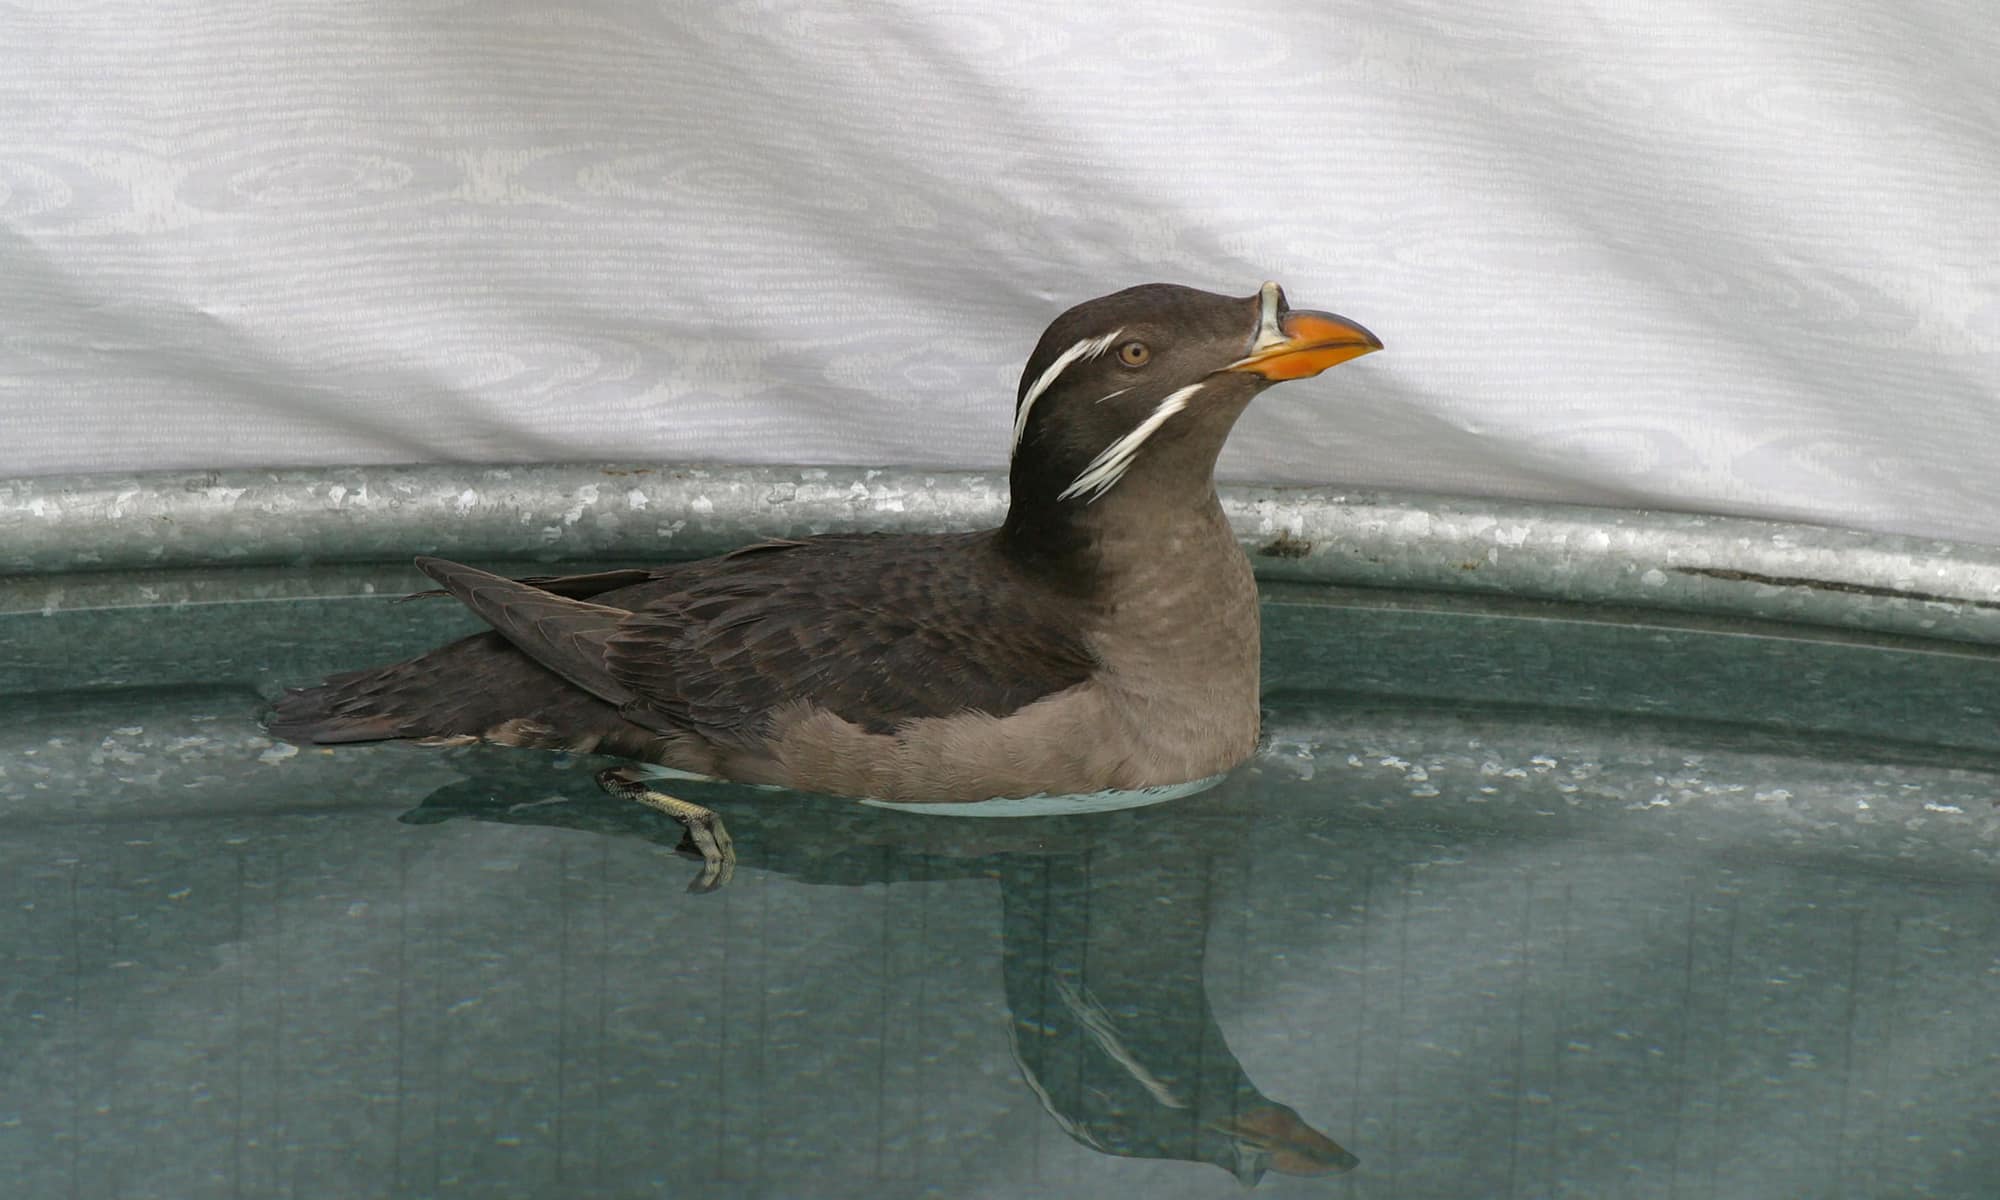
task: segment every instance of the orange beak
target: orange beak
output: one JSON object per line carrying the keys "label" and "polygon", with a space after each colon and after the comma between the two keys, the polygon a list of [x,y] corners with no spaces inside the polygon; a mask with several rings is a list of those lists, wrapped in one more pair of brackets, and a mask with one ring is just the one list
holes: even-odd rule
{"label": "orange beak", "polygon": [[1283,294],[1274,283],[1266,283],[1261,291],[1262,319],[1253,352],[1227,369],[1252,372],[1274,382],[1311,377],[1333,366],[1382,348],[1382,342],[1371,332],[1355,322],[1331,313],[1300,310],[1278,313]]}

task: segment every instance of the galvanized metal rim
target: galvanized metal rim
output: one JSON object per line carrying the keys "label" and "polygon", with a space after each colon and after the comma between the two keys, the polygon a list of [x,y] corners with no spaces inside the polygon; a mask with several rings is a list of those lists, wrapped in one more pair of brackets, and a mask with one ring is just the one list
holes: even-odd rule
{"label": "galvanized metal rim", "polygon": [[[713,554],[759,537],[861,530],[904,531],[974,529],[998,523],[1007,501],[1005,474],[901,469],[555,464],[516,466],[423,466],[58,476],[0,481],[0,572],[32,576],[65,572],[400,560],[421,552],[474,560],[656,560]],[[2000,547],[1732,517],[1326,488],[1224,486],[1222,500],[1261,579],[1489,595],[1762,619],[2000,646]]]}

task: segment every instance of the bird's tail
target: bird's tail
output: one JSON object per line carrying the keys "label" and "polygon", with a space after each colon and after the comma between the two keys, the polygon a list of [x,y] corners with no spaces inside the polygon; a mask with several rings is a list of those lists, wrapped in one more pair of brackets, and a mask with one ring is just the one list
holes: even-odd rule
{"label": "bird's tail", "polygon": [[273,738],[299,744],[340,744],[386,740],[478,736],[504,717],[494,688],[499,674],[532,674],[546,678],[547,673],[517,653],[499,635],[485,632],[402,662],[334,675],[315,686],[289,690],[276,700],[265,720],[265,731]]}
{"label": "bird's tail", "polygon": [[318,686],[290,690],[276,700],[265,719],[265,731],[274,739],[305,745],[331,745],[405,739],[447,743],[485,741],[503,745],[645,756],[657,735],[626,722],[614,707],[577,688],[522,653],[498,633],[488,632],[468,637],[403,662],[331,676]]}

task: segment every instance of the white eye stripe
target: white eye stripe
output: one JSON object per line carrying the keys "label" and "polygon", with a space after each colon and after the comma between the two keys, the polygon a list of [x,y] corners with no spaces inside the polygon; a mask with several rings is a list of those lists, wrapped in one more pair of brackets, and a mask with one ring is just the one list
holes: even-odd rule
{"label": "white eye stripe", "polygon": [[1121,328],[1099,338],[1085,339],[1073,345],[1056,358],[1033,383],[1023,397],[1018,407],[1013,434],[1012,447],[1017,450],[1034,404],[1048,390],[1062,373],[1075,362],[1103,354],[1125,331]]}
{"label": "white eye stripe", "polygon": [[1059,501],[1083,494],[1086,504],[1093,502],[1111,488],[1130,467],[1141,447],[1171,416],[1182,410],[1203,385],[1196,382],[1170,394],[1136,427],[1110,444],[1089,463],[1075,480],[1058,495]]}
{"label": "white eye stripe", "polygon": [[1053,979],[1059,998],[1102,1051],[1121,1067],[1161,1105],[1171,1109],[1186,1109],[1188,1104],[1143,1064],[1118,1036],[1110,1015],[1098,1000],[1086,990],[1080,990],[1058,974]]}

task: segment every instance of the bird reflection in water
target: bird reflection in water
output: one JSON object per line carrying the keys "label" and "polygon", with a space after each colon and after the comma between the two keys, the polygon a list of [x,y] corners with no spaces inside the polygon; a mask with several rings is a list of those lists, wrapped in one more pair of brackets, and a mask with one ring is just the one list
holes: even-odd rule
{"label": "bird reflection in water", "polygon": [[[958,821],[862,811],[845,804],[724,803],[744,872],[764,872],[809,885],[851,886],[983,877],[997,880],[1001,896],[1002,970],[1011,1050],[1024,1082],[1053,1122],[1073,1141],[1105,1155],[1212,1163],[1249,1185],[1269,1171],[1306,1177],[1350,1170],[1359,1160],[1287,1106],[1261,1093],[1230,1048],[1210,1006],[1203,971],[1218,870],[1240,854],[1244,821],[1227,819],[1230,786],[1215,794],[1149,810],[1042,821]],[[475,778],[436,791],[402,820],[422,824],[458,818],[579,829],[676,845],[682,830],[649,811],[596,796],[526,804],[518,770],[505,779]]]}
{"label": "bird reflection in water", "polygon": [[[1003,968],[1013,1053],[1024,1078],[1054,1121],[1075,1141],[1106,1154],[1214,1163],[1252,1185],[1268,1170],[1294,1175],[1319,1175],[1351,1169],[1358,1160],[1286,1106],[1261,1094],[1227,1044],[1209,1005],[1203,974],[1209,919],[1209,873],[1200,848],[1181,840],[1165,849],[1188,860],[1163,866],[1159,842],[1129,849],[1093,848],[1077,855],[1004,855],[999,867],[1003,904]],[[1195,886],[1161,888],[1170,879]]]}

